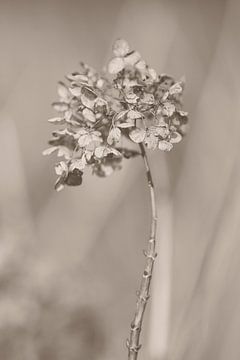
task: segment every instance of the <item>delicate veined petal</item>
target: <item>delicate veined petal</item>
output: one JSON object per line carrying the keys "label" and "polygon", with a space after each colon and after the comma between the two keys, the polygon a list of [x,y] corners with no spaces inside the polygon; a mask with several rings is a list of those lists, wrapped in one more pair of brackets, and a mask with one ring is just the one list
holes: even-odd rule
{"label": "delicate veined petal", "polygon": [[85,119],[91,122],[95,122],[96,120],[96,119],[95,115],[93,111],[87,108],[85,108],[82,113],[84,114],[82,115],[86,118]]}
{"label": "delicate veined petal", "polygon": [[153,95],[151,94],[144,93],[143,98],[142,97],[141,102],[149,105],[154,104],[154,100],[155,100]]}
{"label": "delicate veined petal", "polygon": [[116,120],[118,120],[125,116],[128,112],[130,110],[126,110],[122,111],[116,115]]}
{"label": "delicate veined petal", "polygon": [[134,119],[139,119],[143,117],[142,113],[139,112],[134,110],[129,110],[127,114],[127,117],[133,120]]}
{"label": "delicate veined petal", "polygon": [[140,71],[144,71],[146,69],[146,65],[147,66],[145,61],[143,60],[141,60],[137,62],[135,66],[136,66],[136,68]]}
{"label": "delicate veined petal", "polygon": [[87,161],[90,161],[94,153],[93,151],[87,150],[85,152],[85,157]]}
{"label": "delicate veined petal", "polygon": [[131,119],[127,119],[127,121],[121,123],[117,123],[117,127],[122,128],[127,128],[134,127],[135,125],[135,121]]}
{"label": "delicate veined petal", "polygon": [[119,128],[115,127],[111,129],[108,136],[107,141],[109,145],[113,145],[115,143],[119,142],[121,138],[121,130]]}
{"label": "delicate veined petal", "polygon": [[150,126],[149,128],[149,132],[153,134],[155,136],[159,136],[163,138],[166,138],[168,136],[170,132],[168,127],[166,126]]}
{"label": "delicate veined petal", "polygon": [[171,86],[169,90],[169,94],[173,95],[177,94],[182,93],[183,89],[180,83],[175,83],[175,84]]}
{"label": "delicate veined petal", "polygon": [[125,97],[126,101],[130,104],[136,104],[139,98],[135,93],[131,92],[130,92],[126,94]]}
{"label": "delicate veined petal", "polygon": [[94,153],[97,158],[101,158],[105,157],[110,154],[112,154],[118,157],[120,157],[122,156],[120,152],[114,148],[106,146],[100,146],[96,148]]}
{"label": "delicate veined petal", "polygon": [[139,128],[135,128],[137,129],[132,130],[129,134],[130,139],[134,142],[136,143],[140,143],[143,142],[144,139],[146,135],[146,130]]}
{"label": "delicate veined petal", "polygon": [[121,157],[122,156],[121,152],[114,148],[109,148],[111,149],[108,149],[110,154],[112,154],[116,156],[117,157]]}
{"label": "delicate veined petal", "polygon": [[85,147],[89,145],[92,141],[92,137],[91,134],[87,133],[86,134],[80,135],[79,140],[78,138],[78,143],[80,147]]}
{"label": "delicate veined petal", "polygon": [[158,145],[158,141],[159,141],[157,137],[153,134],[149,134],[145,137],[144,142],[147,147],[148,148],[152,150],[155,150],[156,149]]}
{"label": "delicate veined petal", "polygon": [[57,146],[53,146],[53,147],[48,148],[43,151],[42,153],[44,156],[52,154],[54,151],[58,150],[58,147]]}
{"label": "delicate veined petal", "polygon": [[127,42],[123,39],[120,39],[116,40],[113,46],[113,53],[118,57],[122,57],[126,55],[127,55],[130,50],[130,48]]}
{"label": "delicate veined petal", "polygon": [[157,80],[157,75],[156,71],[152,68],[149,68],[148,70],[149,74],[154,81]]}
{"label": "delicate veined petal", "polygon": [[81,156],[83,157],[80,159],[73,159],[71,162],[69,169],[69,171],[73,171],[75,169],[81,170],[81,171],[85,168],[87,163],[86,160],[85,156]]}
{"label": "delicate veined petal", "polygon": [[188,116],[188,112],[180,110],[179,112],[178,110],[178,114],[183,117],[187,117]]}
{"label": "delicate veined petal", "polygon": [[94,152],[94,153],[97,158],[101,158],[105,156],[106,147],[104,146],[100,146],[96,148]]}
{"label": "delicate veined petal", "polygon": [[48,123],[49,121],[50,123],[59,125],[64,124],[65,120],[64,118],[60,117],[56,117],[48,119]]}
{"label": "delicate veined petal", "polygon": [[68,172],[68,168],[67,164],[63,161],[62,161],[58,163],[57,163],[55,167],[55,170],[56,174],[60,176],[65,173],[67,174]]}
{"label": "delicate veined petal", "polygon": [[63,157],[67,160],[69,160],[71,158],[72,154],[72,150],[71,150],[64,146],[60,146],[59,145],[58,150],[57,156],[59,157]]}
{"label": "delicate veined petal", "polygon": [[68,87],[62,82],[58,82],[58,84],[57,91],[59,96],[63,101],[67,101],[68,102],[70,98],[70,95]]}
{"label": "delicate veined petal", "polygon": [[97,98],[97,96],[95,92],[90,89],[86,87],[83,87],[82,89],[81,100],[82,104],[87,107],[91,109],[93,109],[95,102]]}
{"label": "delicate veined petal", "polygon": [[128,65],[133,66],[137,63],[138,63],[141,58],[141,56],[137,51],[133,51],[126,56],[124,58],[125,65]]}
{"label": "delicate veined petal", "polygon": [[74,87],[73,87],[69,89],[72,95],[76,97],[80,97],[82,93],[81,88],[76,86]]}
{"label": "delicate veined petal", "polygon": [[67,103],[63,102],[56,102],[52,103],[53,108],[57,111],[60,112],[64,112],[68,110],[69,105]]}
{"label": "delicate veined petal", "polygon": [[54,187],[57,192],[59,192],[64,189],[64,184],[61,178],[57,179],[57,180]]}
{"label": "delicate veined petal", "polygon": [[170,142],[173,143],[178,143],[182,140],[182,136],[181,134],[177,132],[175,132],[171,133],[171,135]]}
{"label": "delicate veined petal", "polygon": [[111,74],[116,74],[120,72],[124,68],[125,64],[123,58],[119,57],[116,57],[114,58],[109,62],[108,67],[108,72]]}
{"label": "delicate veined petal", "polygon": [[168,142],[164,140],[160,140],[162,141],[159,141],[158,146],[159,149],[163,151],[168,151],[172,150],[173,146],[172,143]]}
{"label": "delicate veined petal", "polygon": [[88,79],[89,79],[87,75],[81,74],[77,72],[75,73],[74,73],[67,75],[67,79],[71,81],[76,82],[80,84],[85,83],[85,84],[88,83]]}
{"label": "delicate veined petal", "polygon": [[162,114],[168,117],[171,117],[175,111],[175,107],[174,104],[173,104],[169,102],[165,102],[162,109]]}

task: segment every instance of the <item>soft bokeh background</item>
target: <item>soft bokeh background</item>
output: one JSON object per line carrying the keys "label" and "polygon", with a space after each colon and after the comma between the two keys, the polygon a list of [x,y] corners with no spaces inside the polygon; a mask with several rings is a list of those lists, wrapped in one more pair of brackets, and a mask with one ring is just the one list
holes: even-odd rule
{"label": "soft bokeh background", "polygon": [[159,73],[169,73],[177,78],[185,75],[187,79],[185,107],[190,112],[191,128],[188,138],[169,154],[149,154],[158,195],[159,225],[158,239],[159,255],[154,278],[152,301],[147,312],[141,354],[141,359],[160,360],[238,360],[240,356],[239,336],[240,330],[240,162],[239,158],[240,108],[240,53],[239,32],[240,1],[236,0],[114,0],[75,0],[61,1],[0,0],[0,147],[2,160],[0,180],[0,358],[4,360],[116,360],[126,358],[125,342],[135,305],[137,288],[144,261],[142,253],[148,235],[149,219],[149,202],[141,159],[126,163],[122,171],[105,180],[87,176],[82,187],[75,189],[67,189],[58,194],[53,191],[54,174],[53,167],[54,159],[41,157],[51,130],[46,120],[53,114],[50,104],[56,98],[56,84],[65,74],[77,69],[79,60],[83,60],[100,70],[110,53],[112,41],[119,37],[126,38]]}

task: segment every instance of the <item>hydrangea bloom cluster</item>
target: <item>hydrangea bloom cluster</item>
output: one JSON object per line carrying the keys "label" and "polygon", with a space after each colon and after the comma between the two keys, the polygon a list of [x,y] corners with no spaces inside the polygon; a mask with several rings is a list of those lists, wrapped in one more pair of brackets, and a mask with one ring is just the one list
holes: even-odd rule
{"label": "hydrangea bloom cluster", "polygon": [[137,51],[131,51],[127,42],[121,38],[115,42],[113,49],[113,57],[102,74],[98,73],[93,69],[85,64],[81,63],[81,71],[73,73],[67,76],[68,84],[58,83],[58,92],[59,100],[52,104],[58,115],[48,121],[61,127],[52,133],[52,138],[48,143],[52,146],[43,152],[48,155],[54,152],[64,159],[57,163],[55,168],[58,178],[55,186],[56,190],[60,190],[66,185],[80,185],[85,168],[90,167],[93,173],[102,177],[110,175],[114,170],[121,168],[122,159],[137,156],[139,152],[129,147],[130,143],[135,144],[143,143],[150,150],[159,149],[163,151],[170,151],[176,143],[180,142],[185,133],[188,120],[187,113],[182,110],[182,95],[185,83],[181,80],[177,82],[171,77],[167,75],[157,75],[154,69],[148,66]]}

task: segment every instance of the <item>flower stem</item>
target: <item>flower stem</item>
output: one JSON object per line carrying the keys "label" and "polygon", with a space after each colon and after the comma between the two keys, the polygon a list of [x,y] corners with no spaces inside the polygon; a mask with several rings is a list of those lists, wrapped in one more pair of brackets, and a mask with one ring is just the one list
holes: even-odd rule
{"label": "flower stem", "polygon": [[140,341],[140,336],[142,328],[144,314],[147,303],[150,296],[150,290],[151,280],[153,272],[154,262],[157,255],[155,250],[156,244],[157,215],[155,195],[153,182],[151,172],[146,153],[144,145],[140,143],[141,154],[144,162],[150,195],[151,203],[151,229],[147,249],[144,253],[146,260],[145,268],[143,273],[139,291],[137,293],[138,298],[134,318],[131,324],[130,335],[129,339],[127,340],[128,354],[128,360],[137,360],[139,349],[141,348]]}

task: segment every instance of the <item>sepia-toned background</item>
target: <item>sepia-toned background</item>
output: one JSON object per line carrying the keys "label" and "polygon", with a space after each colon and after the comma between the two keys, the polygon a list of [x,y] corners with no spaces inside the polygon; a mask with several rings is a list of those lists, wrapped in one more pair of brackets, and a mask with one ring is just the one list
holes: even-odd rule
{"label": "sepia-toned background", "polygon": [[141,359],[158,360],[238,360],[240,356],[240,147],[240,42],[240,2],[236,0],[70,0],[66,1],[50,0],[0,0],[0,150],[1,158],[0,191],[0,360],[118,360],[126,358],[125,344],[136,301],[136,292],[144,262],[142,253],[149,231],[149,203],[145,177],[141,159],[126,162],[123,170],[106,179],[85,176],[83,186],[58,193],[54,192],[54,159],[42,157],[51,129],[46,120],[54,114],[50,103],[56,99],[56,84],[65,74],[78,69],[79,60],[83,60],[100,70],[109,56],[113,40],[123,36],[160,73],[169,73],[177,78],[186,77],[185,107],[190,113],[191,127],[187,138],[170,153],[149,153],[158,199],[159,224],[158,239],[159,254],[155,272],[151,303],[146,314]]}

